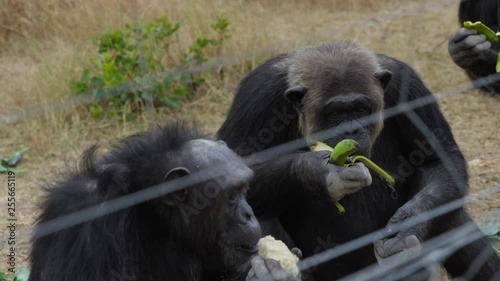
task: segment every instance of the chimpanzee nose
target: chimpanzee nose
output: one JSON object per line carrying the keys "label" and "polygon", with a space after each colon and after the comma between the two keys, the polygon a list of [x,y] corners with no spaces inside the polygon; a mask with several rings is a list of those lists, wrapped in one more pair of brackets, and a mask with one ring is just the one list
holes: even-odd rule
{"label": "chimpanzee nose", "polygon": [[248,204],[246,201],[244,201],[240,203],[238,213],[238,219],[240,223],[245,224],[250,223],[255,217],[252,209]]}
{"label": "chimpanzee nose", "polygon": [[345,138],[352,138],[359,135],[361,131],[361,128],[359,122],[356,122],[352,120],[347,123],[343,134],[341,135]]}

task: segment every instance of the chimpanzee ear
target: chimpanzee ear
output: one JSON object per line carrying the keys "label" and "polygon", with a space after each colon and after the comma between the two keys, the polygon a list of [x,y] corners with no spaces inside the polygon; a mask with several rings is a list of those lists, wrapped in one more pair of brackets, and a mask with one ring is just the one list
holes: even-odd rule
{"label": "chimpanzee ear", "polygon": [[375,77],[379,80],[381,84],[383,89],[385,90],[387,87],[392,78],[392,72],[384,69],[385,70],[381,70],[375,73]]}
{"label": "chimpanzee ear", "polygon": [[[177,206],[185,201],[188,192],[186,188],[183,188],[183,189],[172,192],[165,194],[162,198],[165,203],[171,206]],[[167,182],[188,175],[190,172],[187,168],[183,167],[178,167],[171,169],[165,176],[163,182]]]}
{"label": "chimpanzee ear", "polygon": [[304,97],[307,91],[306,87],[300,86],[295,86],[286,90],[284,94],[286,100],[293,104],[295,106],[299,108],[300,108]]}

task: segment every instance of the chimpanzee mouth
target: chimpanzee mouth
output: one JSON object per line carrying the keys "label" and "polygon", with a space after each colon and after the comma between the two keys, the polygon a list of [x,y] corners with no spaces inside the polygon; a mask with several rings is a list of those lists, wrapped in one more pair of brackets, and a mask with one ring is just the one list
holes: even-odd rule
{"label": "chimpanzee mouth", "polygon": [[234,246],[236,249],[236,250],[244,252],[252,255],[257,253],[258,252],[258,248],[257,244],[249,245],[240,244],[238,245],[235,244]]}

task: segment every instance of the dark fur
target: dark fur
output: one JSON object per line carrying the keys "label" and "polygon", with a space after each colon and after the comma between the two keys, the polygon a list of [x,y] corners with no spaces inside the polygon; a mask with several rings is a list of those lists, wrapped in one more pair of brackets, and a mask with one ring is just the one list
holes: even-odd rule
{"label": "dark fur", "polygon": [[[232,214],[225,214],[226,192],[221,192],[216,202],[203,210],[193,223],[188,224],[184,221],[176,208],[168,206],[160,198],[149,201],[40,238],[34,238],[30,259],[32,268],[30,281],[127,280],[213,280],[229,272],[219,272],[204,260],[209,259],[222,265],[226,249],[221,246],[221,234],[226,235],[228,231],[233,231]],[[118,143],[104,157],[96,158],[96,146],[91,147],[83,155],[81,168],[69,174],[50,186],[38,223],[42,223],[106,201],[162,183],[166,172],[179,164],[179,156],[186,142],[204,137],[195,130],[181,124],[174,124],[153,132],[142,133],[126,138]],[[233,234],[242,235],[235,230]]]}
{"label": "dark fur", "polygon": [[[317,178],[325,177],[313,167],[321,165],[304,161],[303,153],[291,153],[260,162],[252,167],[256,175],[251,184],[248,199],[259,220],[275,222],[277,218],[281,225],[270,227],[266,221],[266,230],[284,234],[282,226],[289,236],[281,237],[290,244],[299,247],[307,257],[384,227],[399,208],[412,198],[420,198],[418,209],[412,210],[418,213],[461,197],[466,193],[467,173],[465,161],[454,139],[449,126],[437,105],[433,103],[414,110],[432,132],[440,132],[438,138],[454,166],[453,171],[458,177],[459,182],[455,184],[452,176],[434,151],[425,157],[425,161],[409,175],[401,175],[398,169],[400,156],[407,160],[412,151],[419,150],[414,141],[428,141],[415,125],[403,114],[386,119],[381,132],[371,149],[371,158],[390,173],[397,176],[396,190],[399,198],[392,199],[390,190],[377,175],[372,174],[373,182],[371,186],[343,198],[341,202],[347,211],[340,216]],[[369,55],[355,44],[348,42],[341,42],[330,45],[309,48],[278,56],[267,61],[247,75],[240,84],[228,116],[218,133],[218,137],[243,156],[307,136],[303,133],[314,133],[318,129],[327,129],[329,124],[316,117],[323,110],[321,101],[309,110],[313,117],[306,121],[313,130],[304,130],[293,105],[285,100],[284,92],[295,84],[296,77],[290,77],[297,64],[296,55],[304,52],[308,54],[326,52],[321,59],[313,56],[301,71],[312,75],[301,82],[313,89],[306,92],[304,108],[309,100],[320,100],[327,96],[346,95],[360,87],[370,87],[375,82],[371,78],[376,69],[386,69],[392,72],[393,76],[383,95],[384,108],[396,107],[402,94],[402,85],[407,85],[409,90],[406,99],[411,100],[432,95],[413,69],[401,61],[382,55],[375,55],[379,65],[351,67],[360,63],[370,64]],[[368,246],[326,263],[312,273],[317,280],[334,280],[361,269],[374,262],[373,246]],[[463,209],[427,223],[419,228],[419,238],[423,240],[470,221]],[[455,276],[460,275],[484,247],[489,247],[484,239],[469,245],[461,253],[455,255],[446,262],[446,269]],[[492,254],[475,280],[486,280],[500,264],[499,258]],[[278,128],[277,124],[284,127],[272,131],[272,137],[258,137],[271,128]],[[336,76],[332,74],[350,71],[355,74]],[[370,73],[356,72],[356,68]],[[367,90],[365,94],[377,98]],[[290,115],[283,119],[283,112]],[[335,54],[327,53],[334,50]]]}

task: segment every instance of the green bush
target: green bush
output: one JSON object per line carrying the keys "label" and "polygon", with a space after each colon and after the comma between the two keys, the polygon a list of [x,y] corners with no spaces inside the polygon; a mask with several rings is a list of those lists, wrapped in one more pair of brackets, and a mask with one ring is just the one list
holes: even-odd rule
{"label": "green bush", "polygon": [[21,266],[18,271],[15,272],[14,277],[13,279],[9,278],[7,274],[3,272],[0,272],[0,281],[27,281],[29,277],[30,273],[30,271],[27,267]]}
{"label": "green bush", "polygon": [[219,56],[223,42],[230,38],[228,34],[229,20],[223,15],[219,15],[215,23],[210,25],[217,35],[215,39],[204,35],[198,36],[192,44],[185,50],[179,50],[179,55],[172,57],[170,50],[173,43],[174,35],[180,30],[180,24],[170,22],[166,17],[162,17],[149,24],[127,25],[122,29],[102,34],[97,41],[98,50],[97,55],[82,72],[80,79],[69,81],[73,94],[92,93],[97,99],[88,109],[92,117],[101,117],[104,113],[109,116],[118,113],[128,113],[137,111],[147,104],[158,106],[169,106],[176,107],[181,105],[180,101],[205,81],[205,73],[200,72],[196,74],[183,71],[191,67],[200,65],[208,60],[207,47],[215,48],[215,54]]}

